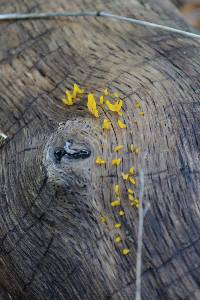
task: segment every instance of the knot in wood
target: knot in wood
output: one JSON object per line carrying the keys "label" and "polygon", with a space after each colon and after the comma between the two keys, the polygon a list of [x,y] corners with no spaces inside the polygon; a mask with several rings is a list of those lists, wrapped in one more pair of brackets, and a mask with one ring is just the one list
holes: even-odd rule
{"label": "knot in wood", "polygon": [[94,161],[93,147],[92,146],[91,139],[88,134],[87,131],[90,127],[86,124],[80,122],[80,120],[74,119],[76,120],[71,120],[59,126],[57,130],[50,136],[48,141],[45,147],[43,158],[43,162],[47,170],[48,181],[54,184],[54,186],[61,186],[70,190],[74,192],[79,189],[88,187],[91,180],[91,165]]}
{"label": "knot in wood", "polygon": [[88,158],[91,154],[91,151],[88,149],[80,149],[75,147],[75,148],[73,147],[74,141],[72,140],[68,140],[65,144],[64,148],[60,147],[57,147],[54,152],[54,156],[55,156],[57,162],[60,162],[63,157],[65,156],[69,159],[84,159]]}

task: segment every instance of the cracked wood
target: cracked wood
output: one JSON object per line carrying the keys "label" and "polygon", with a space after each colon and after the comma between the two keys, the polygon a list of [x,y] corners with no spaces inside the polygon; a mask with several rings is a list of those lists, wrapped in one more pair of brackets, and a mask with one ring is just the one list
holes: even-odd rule
{"label": "cracked wood", "polygon": [[[12,299],[33,299],[37,300],[60,299],[133,299],[135,290],[135,275],[138,214],[125,203],[124,207],[126,215],[121,233],[131,251],[127,257],[122,257],[112,241],[116,232],[113,225],[118,219],[110,205],[113,184],[119,180],[121,169],[100,168],[95,165],[95,156],[101,155],[111,162],[113,147],[119,144],[135,144],[148,151],[148,157],[145,169],[145,201],[149,201],[152,206],[145,219],[142,282],[142,299],[199,299],[200,295],[199,182],[199,163],[200,77],[199,42],[189,38],[107,19],[85,18],[0,22],[0,128],[11,138],[0,150],[0,298],[7,299],[11,295]],[[188,30],[187,26],[171,2],[158,0],[74,1],[57,0],[54,4],[46,0],[28,1],[11,0],[1,2],[1,12],[21,12],[67,10],[101,10],[140,18]],[[74,82],[98,94],[107,86],[122,95],[124,102],[124,114],[128,130],[123,132],[114,125],[109,135],[102,132],[101,123],[89,115],[84,104],[78,104],[67,110],[60,100],[67,87],[71,87]],[[61,150],[69,139],[74,141],[74,149],[87,150],[91,155],[73,160],[64,156],[56,163],[54,153],[58,146]],[[133,102],[141,100],[146,118],[138,120],[138,127],[133,121],[135,113]],[[127,153],[121,165],[127,171],[133,162]],[[103,211],[109,221],[107,227],[99,223],[99,214]],[[113,116],[102,110],[101,114],[113,121]]]}

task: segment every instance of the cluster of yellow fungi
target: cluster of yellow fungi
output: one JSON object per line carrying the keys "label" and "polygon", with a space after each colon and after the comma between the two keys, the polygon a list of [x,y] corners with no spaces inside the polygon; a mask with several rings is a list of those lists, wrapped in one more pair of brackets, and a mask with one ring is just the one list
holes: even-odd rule
{"label": "cluster of yellow fungi", "polygon": [[[127,173],[121,172],[121,176],[123,180],[127,180],[130,184],[131,186],[127,189],[128,198],[130,205],[135,207],[138,208],[140,207],[140,203],[138,198],[136,197],[136,193],[133,188],[133,186],[137,186],[138,185],[137,180],[135,177],[137,174],[135,168],[131,166]],[[117,212],[118,216],[122,217],[126,214],[125,213],[122,207],[121,194],[119,184],[114,184],[114,199],[115,200],[111,201],[111,206],[113,209],[117,209]],[[119,244],[123,242],[120,232],[118,231],[114,238],[114,240],[115,244]],[[135,153],[137,157],[139,153],[139,148],[135,147],[131,144],[129,148],[131,153]],[[112,159],[111,164],[111,165],[115,165],[118,167],[121,161],[121,157],[116,159]],[[123,145],[116,145],[118,146],[114,147],[113,152],[121,152],[124,147]],[[118,230],[122,228],[122,224],[123,223],[119,222],[114,224],[114,228]],[[127,255],[131,251],[127,248],[123,248],[121,252],[122,254],[123,255]],[[101,216],[100,220],[102,223],[106,223],[106,218],[102,216]],[[106,163],[104,159],[104,163]],[[97,161],[95,162],[99,164]]]}
{"label": "cluster of yellow fungi", "polygon": [[[126,125],[120,118],[122,115],[122,111],[121,111],[123,103],[118,94],[119,93],[114,93],[110,96],[116,100],[113,104],[108,98],[109,94],[108,89],[105,89],[99,99],[99,102],[97,102],[93,93],[87,93],[87,107],[90,113],[97,118],[99,118],[100,114],[97,105],[103,106],[110,111],[115,113],[118,117],[117,123],[120,129],[126,129]],[[68,106],[74,105],[77,101],[78,100],[80,100],[84,93],[84,89],[82,89],[76,84],[74,84],[73,91],[66,90],[65,97],[62,98],[63,103]],[[102,128],[105,130],[109,130],[111,127],[111,123],[108,119],[104,119],[103,121]],[[139,101],[135,104],[137,108],[141,108]],[[140,111],[138,114],[142,116],[144,116],[144,112]]]}
{"label": "cluster of yellow fungi", "polygon": [[[108,90],[109,89],[105,89],[99,99],[99,103],[98,104],[93,93],[87,93],[87,107],[89,111],[94,117],[99,118],[100,114],[97,105],[101,106],[115,114],[116,114],[118,127],[121,129],[126,129],[127,125],[123,122],[121,118],[123,114],[122,109],[123,102],[120,98],[118,93],[110,94]],[[134,167],[132,165],[127,172],[121,172],[122,181],[123,180],[128,182],[132,186],[127,189],[128,198],[130,205],[139,208],[140,206],[140,202],[136,195],[136,194],[132,187],[137,187],[138,183],[136,178],[135,178],[137,174]],[[79,88],[77,84],[74,84],[73,92],[66,90],[66,96],[62,100],[64,104],[70,106],[74,104],[78,100],[80,100],[84,93],[84,89]],[[110,202],[113,209],[117,209],[117,214],[121,217],[125,216],[125,213],[122,207],[122,203],[121,199],[120,188],[118,184],[114,184],[114,200]],[[111,121],[105,118],[102,124],[102,130],[110,130],[112,125]],[[122,159],[119,157],[111,159],[111,166],[119,167],[121,163]],[[139,148],[131,144],[129,147],[129,151],[137,157],[139,154]],[[144,113],[141,109],[142,107],[140,101],[136,101],[135,108],[140,110],[137,115],[144,117]],[[123,241],[119,231],[118,231],[114,238],[114,243],[119,244],[123,242]],[[95,161],[97,165],[105,165],[106,161],[103,157],[97,156]],[[116,145],[113,150],[114,153],[120,153],[123,149],[125,145]],[[118,230],[122,229],[122,222],[114,223],[114,228]],[[123,248],[121,252],[123,256],[126,255],[131,251],[127,248]],[[101,215],[100,220],[101,223],[107,223],[107,219]],[[110,99],[114,98],[116,102],[112,103]]]}

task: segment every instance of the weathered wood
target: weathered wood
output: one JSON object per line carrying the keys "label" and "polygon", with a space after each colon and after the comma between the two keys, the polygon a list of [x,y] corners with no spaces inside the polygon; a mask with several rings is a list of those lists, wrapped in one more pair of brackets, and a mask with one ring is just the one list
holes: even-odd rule
{"label": "weathered wood", "polygon": [[[143,152],[148,151],[145,167],[145,193],[144,202],[150,201],[151,208],[145,219],[142,284],[142,299],[199,299],[200,295],[200,248],[199,187],[200,175],[199,162],[200,78],[199,41],[188,38],[107,19],[87,18],[10,22],[0,23],[0,128],[10,137],[10,141],[0,149],[0,285],[9,292],[13,299],[134,299],[138,210],[130,207],[125,197],[125,187],[120,178],[120,172],[129,168],[133,163],[140,168]],[[1,12],[97,9],[144,19],[188,29],[172,4],[167,1],[144,1],[128,0],[104,1],[58,0],[54,3],[44,0],[36,1],[1,1]],[[102,133],[100,120],[94,119],[87,111],[85,103],[66,110],[60,100],[67,87],[71,87],[74,81],[99,95],[105,87],[120,93],[124,101],[124,116],[128,129],[123,131],[117,128],[113,115],[105,113],[114,123],[111,133]],[[120,247],[114,245],[113,238],[116,232],[113,225],[119,219],[110,205],[113,184],[118,180],[123,189],[123,204],[126,215],[121,232],[124,242],[131,250],[129,256],[121,256]],[[121,143],[127,146],[131,143],[140,147],[142,152],[138,160],[132,161],[131,154],[126,151],[121,169],[116,170],[108,165],[102,168],[95,165],[95,157],[100,154],[110,161],[113,156],[112,147]],[[62,158],[60,163],[56,163],[53,152],[58,147],[62,147],[68,139],[74,139],[74,146],[92,151],[90,157],[77,160]],[[138,99],[142,102],[146,118],[138,118],[138,126],[132,121],[137,118],[133,102]],[[100,212],[108,218],[108,226],[99,222]],[[104,113],[101,109],[101,120]]]}
{"label": "weathered wood", "polygon": [[0,289],[0,300],[11,300],[11,297],[6,290],[4,290],[1,286]]}

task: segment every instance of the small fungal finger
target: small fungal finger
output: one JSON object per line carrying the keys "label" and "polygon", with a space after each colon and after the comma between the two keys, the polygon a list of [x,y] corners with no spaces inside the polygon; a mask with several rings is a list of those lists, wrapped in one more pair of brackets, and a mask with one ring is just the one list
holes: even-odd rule
{"label": "small fungal finger", "polygon": [[124,129],[128,128],[127,127],[126,124],[124,124],[119,118],[118,120],[118,124],[119,128]]}
{"label": "small fungal finger", "polygon": [[128,248],[124,248],[122,251],[122,254],[125,255],[129,254],[130,250]]}
{"label": "small fungal finger", "polygon": [[123,145],[120,145],[116,146],[113,150],[114,152],[118,152],[123,149],[124,146]]}
{"label": "small fungal finger", "polygon": [[112,159],[111,163],[114,167],[114,165],[119,166],[121,162],[121,158],[116,158],[118,159]]}
{"label": "small fungal finger", "polygon": [[111,204],[112,207],[116,207],[121,205],[121,201],[119,200],[114,200],[116,201],[112,201]]}
{"label": "small fungal finger", "polygon": [[122,224],[121,226],[121,223],[117,223],[113,226],[117,229],[121,228]]}
{"label": "small fungal finger", "polygon": [[101,165],[103,165],[107,162],[99,156],[97,156],[96,161],[95,160],[96,164]]}

